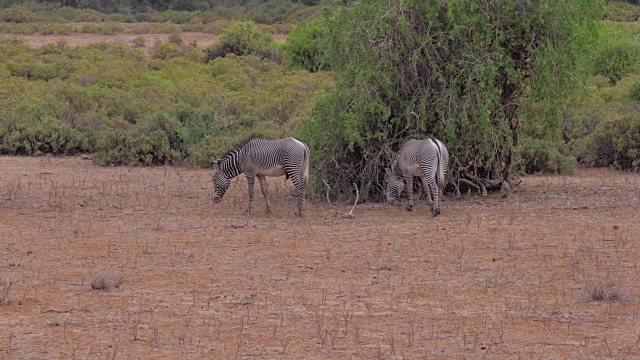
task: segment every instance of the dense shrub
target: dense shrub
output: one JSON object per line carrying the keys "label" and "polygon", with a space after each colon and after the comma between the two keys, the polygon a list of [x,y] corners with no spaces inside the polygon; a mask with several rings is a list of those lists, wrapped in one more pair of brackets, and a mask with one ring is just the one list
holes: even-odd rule
{"label": "dense shrub", "polygon": [[104,21],[105,17],[105,15],[97,11],[93,10],[82,10],[75,16],[73,20],[76,22],[87,22],[91,23],[96,22],[100,22]]}
{"label": "dense shrub", "polygon": [[22,123],[10,128],[4,128],[0,133],[0,151],[5,154],[34,155],[52,154],[57,155],[71,155],[88,151],[88,140],[86,136],[80,132],[56,120],[51,119],[34,125]]}
{"label": "dense shrub", "polygon": [[21,23],[25,23],[38,21],[43,19],[32,12],[27,7],[15,5],[0,11],[0,21],[4,22]]}
{"label": "dense shrub", "polygon": [[280,137],[298,134],[302,120],[332,82],[329,74],[311,74],[305,71],[288,71],[281,65],[253,56],[239,57],[232,55],[203,64],[200,49],[189,44],[176,50],[177,44],[163,42],[172,49],[171,56],[150,58],[137,49],[118,43],[99,43],[73,48],[62,43],[48,45],[35,49],[18,40],[0,40],[0,141],[3,154],[71,154],[79,152],[96,152],[95,162],[101,164],[159,164],[179,162],[207,166],[212,158],[221,155],[237,141],[252,134],[270,137]]}
{"label": "dense shrub", "polygon": [[595,60],[595,67],[594,71],[595,75],[601,75],[609,79],[610,82],[613,86],[625,76],[637,70],[640,63],[640,44],[637,39],[629,35],[628,30],[623,29],[616,27],[607,27],[603,29],[601,36],[601,44],[598,48],[598,53]]}
{"label": "dense shrub", "polygon": [[528,173],[567,173],[573,171],[576,167],[576,160],[563,154],[563,146],[551,140],[543,139],[536,139],[528,136],[521,144],[518,150],[521,160],[518,165],[519,170]]}
{"label": "dense shrub", "polygon": [[[452,154],[449,169],[453,185],[463,192],[465,188],[486,192],[510,183],[515,176],[522,117],[519,105],[525,96],[540,105],[546,114],[535,119],[544,122],[539,130],[559,131],[558,112],[569,94],[578,88],[591,68],[583,66],[593,47],[595,20],[599,18],[599,6],[591,0],[544,2],[518,2],[518,7],[510,0],[489,1],[416,1],[401,4],[380,0],[364,0],[328,14],[328,60],[337,78],[336,88],[318,105],[312,119],[306,123],[302,136],[307,140],[314,155],[315,179],[326,181],[334,191],[333,195],[346,198],[353,197],[353,182],[358,185],[361,200],[379,200],[383,198],[384,169],[393,153],[408,136],[436,137],[444,141]],[[324,186],[317,180],[316,192]]]}
{"label": "dense shrub", "polygon": [[270,60],[279,61],[280,57],[278,46],[274,42],[272,36],[259,29],[254,22],[240,22],[231,27],[221,35],[217,43],[208,48],[205,63],[218,58],[231,54],[239,56],[251,55]]}
{"label": "dense shrub", "polygon": [[612,165],[619,169],[628,170],[640,170],[640,112],[628,114],[603,121],[599,124],[591,140],[592,150],[590,153],[590,158],[596,166],[608,166]]}
{"label": "dense shrub", "polygon": [[154,43],[152,53],[152,57],[158,59],[165,60],[173,58],[180,56],[181,52],[180,48],[177,44],[170,42],[164,42],[159,40]]}
{"label": "dense shrub", "polygon": [[313,72],[321,70],[329,70],[328,62],[326,57],[325,48],[328,35],[328,30],[325,23],[319,18],[311,18],[299,24],[294,31],[290,33],[284,46],[285,56],[287,62],[292,68],[303,69]]}
{"label": "dense shrub", "polygon": [[636,75],[629,75],[613,86],[599,77],[593,78],[590,82],[589,91],[585,96],[575,99],[566,110],[563,134],[568,150],[577,159],[579,164],[585,166],[613,166],[620,169],[633,169],[638,167],[638,149],[640,129],[639,125],[640,109],[637,102],[630,97],[639,92],[640,77]]}
{"label": "dense shrub", "polygon": [[147,165],[158,165],[170,163],[175,159],[170,147],[168,138],[166,133],[160,130],[153,130],[149,132],[143,131],[146,129],[139,127],[134,127],[130,124],[122,119],[114,119],[107,124],[102,126],[97,134],[96,153],[93,161],[100,165],[134,165],[138,164]]}
{"label": "dense shrub", "polygon": [[632,22],[637,21],[640,17],[640,6],[634,5],[627,2],[617,1],[611,1],[606,7],[604,17],[609,20],[623,22]]}
{"label": "dense shrub", "polygon": [[630,91],[629,92],[629,98],[634,101],[639,102],[640,102],[640,80],[636,80],[631,87]]}
{"label": "dense shrub", "polygon": [[290,0],[268,0],[270,1],[257,2],[247,10],[246,15],[247,19],[262,24],[272,24],[284,20],[291,14],[305,7],[304,5],[295,3]]}

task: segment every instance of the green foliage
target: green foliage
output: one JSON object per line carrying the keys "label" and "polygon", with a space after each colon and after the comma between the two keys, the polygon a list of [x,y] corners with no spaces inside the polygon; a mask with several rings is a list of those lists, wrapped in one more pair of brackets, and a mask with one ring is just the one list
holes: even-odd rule
{"label": "green foliage", "polygon": [[640,165],[640,110],[635,100],[629,98],[630,93],[638,92],[640,80],[638,74],[622,79],[616,86],[612,86],[604,78],[595,78],[591,80],[590,93],[586,96],[575,100],[567,115],[567,120],[564,131],[568,148],[581,165],[590,166],[613,166],[619,169],[637,169]]}
{"label": "green foliage", "polygon": [[612,165],[619,169],[626,170],[640,170],[640,114],[637,112],[632,114],[627,114],[601,122],[592,136],[592,140],[593,150],[591,154],[591,159],[598,166],[608,166]]}
{"label": "green foliage", "polygon": [[164,60],[174,58],[179,56],[181,51],[179,46],[177,44],[170,42],[163,42],[159,39],[154,45],[152,55],[153,58]]}
{"label": "green foliage", "polygon": [[568,173],[574,171],[577,164],[575,158],[564,155],[564,143],[552,139],[525,137],[522,142],[518,150],[521,159],[518,165],[518,170],[528,173]]}
{"label": "green foliage", "polygon": [[304,69],[313,72],[324,70],[329,70],[325,52],[325,45],[328,35],[328,30],[325,23],[320,18],[311,18],[299,24],[293,32],[289,34],[286,42],[283,47],[286,60],[290,67],[297,69]]}
{"label": "green foliage", "polygon": [[217,58],[231,54],[239,56],[251,55],[270,60],[279,61],[280,57],[279,50],[271,35],[259,29],[254,22],[239,22],[230,28],[221,35],[218,41],[207,50],[205,61],[208,62]]}
{"label": "green foliage", "polygon": [[293,13],[301,9],[305,8],[305,6],[289,0],[269,0],[271,1],[257,2],[247,10],[246,15],[247,19],[262,24],[272,24],[287,18]]}
{"label": "green foliage", "polygon": [[634,5],[630,3],[626,2],[618,1],[611,1],[606,7],[605,14],[605,18],[612,21],[627,22],[632,22],[640,20],[640,6]]}
{"label": "green foliage", "polygon": [[86,22],[91,23],[96,22],[100,22],[104,21],[105,17],[105,15],[95,10],[83,10],[79,12],[76,15],[73,20],[76,22]]}
{"label": "green foliage", "polygon": [[361,199],[381,199],[383,174],[392,153],[407,136],[434,136],[443,140],[452,154],[449,179],[456,179],[453,186],[477,188],[483,192],[510,180],[515,170],[520,128],[518,103],[526,95],[542,107],[546,115],[537,118],[550,123],[547,128],[560,131],[554,113],[585,76],[585,56],[592,47],[595,25],[600,9],[594,1],[518,2],[517,7],[512,0],[478,1],[412,1],[397,3],[379,0],[366,0],[333,10],[326,19],[329,31],[328,60],[337,77],[337,88],[317,107],[314,116],[305,126],[303,133],[313,152],[316,180],[325,179],[338,196],[352,196],[352,183],[359,184]]}
{"label": "green foliage", "polygon": [[45,154],[64,155],[71,155],[87,151],[88,147],[87,137],[83,134],[67,125],[60,122],[54,119],[49,119],[42,122],[28,125],[23,123],[9,128],[0,128],[0,153],[8,154],[29,155],[41,155]]}
{"label": "green foliage", "polygon": [[629,98],[634,101],[639,102],[640,102],[640,80],[636,80],[631,87],[630,91],[629,92]]}
{"label": "green foliage", "polygon": [[37,21],[43,19],[32,12],[26,7],[22,6],[15,5],[0,11],[0,21],[4,22],[19,23],[25,23]]}
{"label": "green foliage", "polygon": [[[51,23],[56,22],[78,22],[87,23],[112,22],[169,23],[177,25],[212,24],[220,20],[242,20],[271,25],[291,24],[313,15],[316,7],[323,1],[268,0],[260,1],[231,0],[221,3],[210,0],[178,0],[172,1],[120,0],[103,1],[99,0],[85,0],[57,3],[46,6],[41,2],[31,2],[4,0],[0,2],[0,22],[24,23],[43,22]],[[59,7],[60,4],[68,5]],[[289,29],[286,25],[283,29]]]}
{"label": "green foliage", "polygon": [[634,38],[629,35],[628,30],[617,27],[605,27],[602,32],[601,36],[601,46],[597,47],[599,52],[596,58],[594,74],[607,77],[613,86],[625,76],[637,70],[640,63],[640,43]]}
{"label": "green foliage", "polygon": [[171,150],[168,137],[166,133],[160,130],[150,130],[143,127],[134,128],[127,122],[122,119],[115,118],[101,127],[97,135],[96,154],[93,160],[100,165],[134,165],[138,164],[147,165],[158,165],[170,163],[174,160],[174,154]]}
{"label": "green foliage", "polygon": [[[222,155],[237,141],[251,134],[272,137],[295,136],[312,107],[332,84],[329,74],[311,74],[305,71],[289,71],[274,62],[251,56],[239,57],[232,55],[203,64],[199,49],[189,44],[170,56],[149,58],[138,49],[117,43],[100,43],[72,48],[63,43],[47,45],[34,50],[18,40],[0,40],[0,132],[0,151],[4,154],[74,154],[80,152],[96,152],[95,162],[101,164],[160,164],[176,162],[208,166],[213,157]],[[171,46],[175,51],[177,44],[165,42],[161,46]]]}

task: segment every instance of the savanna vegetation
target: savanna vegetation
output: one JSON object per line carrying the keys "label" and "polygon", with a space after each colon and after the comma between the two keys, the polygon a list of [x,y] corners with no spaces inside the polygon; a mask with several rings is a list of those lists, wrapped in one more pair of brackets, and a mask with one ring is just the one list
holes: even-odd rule
{"label": "savanna vegetation", "polygon": [[[103,34],[132,33],[170,33],[169,41],[159,41],[147,52],[133,46],[111,43],[71,47],[62,42],[32,49],[19,39],[0,41],[0,153],[27,155],[93,153],[97,164],[189,164],[206,167],[210,160],[246,136],[280,137],[295,134],[309,143],[313,153],[313,187],[317,195],[329,184],[333,198],[347,199],[353,196],[353,183],[358,185],[362,199],[378,200],[382,197],[384,166],[406,138],[434,136],[444,140],[451,152],[450,191],[486,191],[511,187],[524,172],[567,172],[578,166],[611,166],[628,171],[640,168],[640,49],[638,41],[640,7],[634,1],[602,3],[586,0],[541,3],[515,0],[469,1],[408,1],[397,3],[374,0],[343,2],[273,0],[265,1],[58,1],[4,1],[0,1],[0,33],[16,34],[93,32]],[[207,49],[181,41],[180,31],[196,31],[220,34],[218,42]],[[287,33],[287,40],[281,44],[273,41],[273,33]]]}
{"label": "savanna vegetation", "polygon": [[204,165],[236,142],[250,135],[279,137],[298,132],[301,128],[303,118],[331,85],[330,74],[286,70],[283,65],[251,55],[240,57],[231,54],[204,64],[202,49],[165,41],[155,44],[152,55],[147,57],[138,49],[115,43],[105,43],[73,48],[61,43],[33,49],[18,41],[0,41],[0,94],[0,145],[3,153],[31,155],[94,152],[97,164],[147,164],[186,163]]}

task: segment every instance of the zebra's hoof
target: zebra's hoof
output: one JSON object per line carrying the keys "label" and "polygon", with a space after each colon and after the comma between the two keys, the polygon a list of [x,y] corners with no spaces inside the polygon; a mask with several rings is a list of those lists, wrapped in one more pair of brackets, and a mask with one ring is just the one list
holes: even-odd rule
{"label": "zebra's hoof", "polygon": [[440,210],[439,208],[435,208],[432,210],[433,216],[434,218],[438,216],[439,214],[440,216]]}
{"label": "zebra's hoof", "polygon": [[271,215],[272,212],[270,208],[267,208],[266,210],[266,214],[269,215]]}
{"label": "zebra's hoof", "polygon": [[405,209],[410,212],[415,211],[414,207],[412,205],[408,205]]}

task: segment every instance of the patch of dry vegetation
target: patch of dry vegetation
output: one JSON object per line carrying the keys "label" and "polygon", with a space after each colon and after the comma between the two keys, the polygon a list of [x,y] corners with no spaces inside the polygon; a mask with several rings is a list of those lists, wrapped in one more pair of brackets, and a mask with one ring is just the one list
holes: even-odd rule
{"label": "patch of dry vegetation", "polygon": [[120,285],[124,282],[124,278],[121,274],[109,273],[98,273],[93,276],[91,282],[91,288],[95,290],[112,290],[120,287]]}

